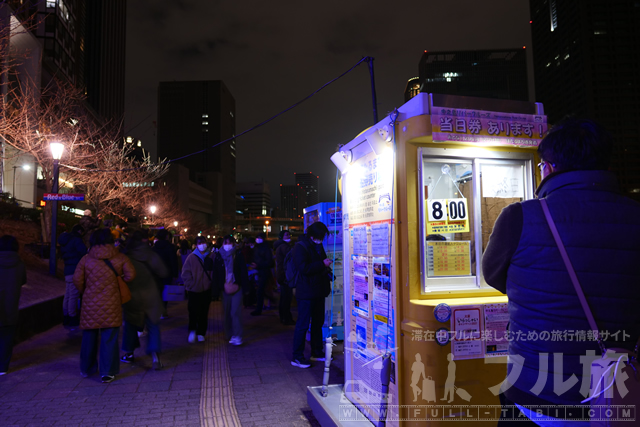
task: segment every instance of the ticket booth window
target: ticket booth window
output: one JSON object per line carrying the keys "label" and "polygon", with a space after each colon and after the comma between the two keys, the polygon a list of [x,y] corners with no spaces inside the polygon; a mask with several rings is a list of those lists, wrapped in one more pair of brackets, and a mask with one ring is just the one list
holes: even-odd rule
{"label": "ticket booth window", "polygon": [[482,257],[497,218],[503,208],[509,204],[533,197],[533,158],[532,154],[488,151],[482,153],[482,157],[464,150],[424,149],[420,157],[421,207],[421,260],[423,292],[446,291],[463,291],[488,287],[482,275],[481,267]]}

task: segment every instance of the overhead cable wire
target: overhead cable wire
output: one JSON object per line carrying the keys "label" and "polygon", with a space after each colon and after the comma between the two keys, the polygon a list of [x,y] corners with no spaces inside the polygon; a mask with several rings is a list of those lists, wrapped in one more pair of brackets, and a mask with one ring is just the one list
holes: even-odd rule
{"label": "overhead cable wire", "polygon": [[309,95],[273,116],[256,125],[253,126],[245,130],[239,134],[208,147],[177,158],[166,160],[157,164],[141,166],[133,168],[118,169],[112,170],[106,169],[93,169],[79,168],[67,165],[61,163],[60,166],[79,171],[92,172],[121,172],[142,169],[158,165],[168,164],[202,153],[233,140],[261,127],[272,121],[287,112],[298,106],[312,97],[328,86],[352,71],[360,64],[368,61],[370,57],[364,57],[349,69],[333,79],[325,83]]}

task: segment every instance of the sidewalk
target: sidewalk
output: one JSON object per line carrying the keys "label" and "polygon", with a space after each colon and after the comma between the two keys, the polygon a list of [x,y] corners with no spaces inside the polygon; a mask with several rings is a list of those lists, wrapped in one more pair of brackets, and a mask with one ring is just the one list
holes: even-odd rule
{"label": "sidewalk", "polygon": [[[291,349],[294,327],[280,325],[277,310],[269,310],[259,317],[249,316],[250,309],[244,309],[245,343],[237,348],[228,344],[222,334],[222,306],[220,302],[213,302],[210,312],[210,329],[205,343],[187,344],[187,302],[169,304],[170,318],[161,322],[163,349],[161,358],[166,368],[160,371],[151,371],[151,359],[140,349],[136,350],[136,364],[120,364],[120,373],[112,384],[102,384],[98,375],[83,379],[79,373],[80,331],[69,332],[59,325],[16,346],[8,374],[0,378],[0,417],[2,425],[21,426],[42,426],[46,425],[91,426],[123,425],[144,426],[257,426],[261,425],[284,426],[319,426],[306,402],[306,386],[322,384],[323,364],[318,362],[308,370],[290,366]],[[343,355],[337,351],[332,364],[331,384],[344,382]]]}

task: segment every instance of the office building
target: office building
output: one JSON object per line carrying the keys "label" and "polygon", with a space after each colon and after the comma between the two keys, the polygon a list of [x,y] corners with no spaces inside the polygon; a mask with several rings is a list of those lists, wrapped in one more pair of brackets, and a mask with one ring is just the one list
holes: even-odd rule
{"label": "office building", "polygon": [[612,167],[618,175],[623,191],[640,199],[640,103],[640,43],[640,2],[632,0],[531,0],[530,4],[536,96],[536,101],[542,102],[551,125],[570,114],[594,119],[606,127],[614,136],[616,146]]}
{"label": "office building", "polygon": [[[467,96],[528,101],[529,97],[525,48],[515,49],[502,49],[467,51],[424,52],[419,63],[419,76],[421,87],[421,92]],[[405,92],[405,96],[410,95],[412,82],[410,81]]]}
{"label": "office building", "polygon": [[288,185],[280,184],[280,205],[279,216],[283,218],[290,218],[292,219],[303,218],[303,210],[306,203],[306,192],[300,184]]}
{"label": "office building", "polygon": [[311,171],[308,173],[295,173],[295,184],[300,186],[303,190],[305,199],[302,206],[300,208],[302,209],[309,206],[319,203],[319,176],[314,175]]}
{"label": "office building", "polygon": [[248,218],[269,217],[271,209],[271,199],[269,186],[267,182],[263,181],[256,181],[252,182],[247,182],[237,183],[236,188],[238,198],[239,196],[237,210],[242,212],[242,216],[246,219]]}
{"label": "office building", "polygon": [[[231,231],[235,220],[236,174],[235,117],[235,100],[223,82],[219,81],[202,81],[160,82],[158,90],[158,123],[157,150],[159,159],[181,159],[176,162],[189,169],[189,179],[204,188],[212,192],[214,212],[208,225],[216,227],[222,231]],[[180,158],[192,153],[197,153],[185,158]]]}
{"label": "office building", "polygon": [[84,50],[85,54],[84,73],[84,80],[87,97],[87,102],[93,109],[105,122],[110,124],[110,128],[120,132],[116,137],[123,137],[122,121],[124,116],[125,96],[125,64],[126,42],[126,0],[88,0],[86,4],[86,22]]}

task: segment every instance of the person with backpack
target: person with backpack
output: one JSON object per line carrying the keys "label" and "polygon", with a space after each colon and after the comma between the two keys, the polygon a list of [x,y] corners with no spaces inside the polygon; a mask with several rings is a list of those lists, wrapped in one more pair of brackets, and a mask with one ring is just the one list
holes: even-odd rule
{"label": "person with backpack", "polygon": [[204,342],[208,323],[208,312],[212,297],[211,281],[211,273],[213,269],[213,261],[211,257],[205,237],[199,236],[195,240],[196,247],[192,253],[188,256],[184,263],[181,276],[187,292],[188,302],[189,323],[188,327],[189,331],[188,342],[193,343],[197,341]]}
{"label": "person with backpack", "polygon": [[332,272],[330,268],[332,262],[327,256],[322,244],[328,230],[325,224],[321,222],[315,222],[308,227],[305,235],[301,236],[292,250],[292,267],[295,271],[294,277],[289,280],[290,285],[297,289],[296,297],[298,306],[298,317],[294,333],[293,350],[291,365],[302,368],[308,368],[312,365],[304,356],[306,332],[310,329],[311,361],[324,361],[324,355],[322,337],[322,326],[324,321],[325,307],[325,298],[331,293],[331,286]]}
{"label": "person with backpack", "polygon": [[287,282],[286,278],[285,259],[287,255],[292,250],[291,239],[291,233],[287,230],[282,230],[279,235],[279,239],[274,244],[276,263],[276,278],[280,288],[279,314],[281,323],[285,325],[295,325],[295,322],[291,313],[291,304],[293,295],[293,291]]}

